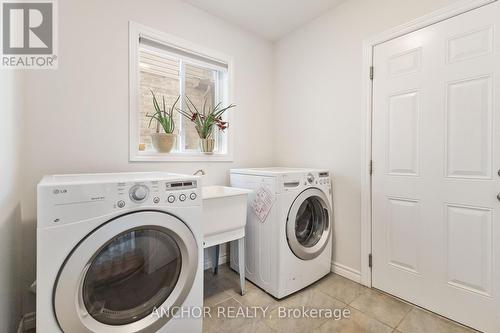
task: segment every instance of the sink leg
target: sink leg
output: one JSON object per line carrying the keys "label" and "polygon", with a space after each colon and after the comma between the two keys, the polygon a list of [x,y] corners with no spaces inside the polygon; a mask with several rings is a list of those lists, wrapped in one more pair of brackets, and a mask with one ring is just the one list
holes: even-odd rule
{"label": "sink leg", "polygon": [[213,273],[214,275],[218,274],[218,265],[220,249],[220,245],[216,245],[214,251],[213,268]]}
{"label": "sink leg", "polygon": [[245,286],[245,237],[238,239],[238,260],[239,268],[240,282],[241,294],[242,296],[246,293]]}

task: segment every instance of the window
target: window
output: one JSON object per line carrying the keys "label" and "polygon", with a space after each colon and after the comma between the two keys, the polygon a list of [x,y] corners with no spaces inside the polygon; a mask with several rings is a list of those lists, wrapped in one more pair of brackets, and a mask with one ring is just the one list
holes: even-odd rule
{"label": "window", "polygon": [[[154,119],[151,123],[147,115],[154,113],[152,90],[161,104],[164,97],[167,109],[171,107],[180,95],[176,107],[186,110],[186,95],[199,111],[205,103],[207,108],[220,104],[224,106],[230,105],[230,80],[231,58],[192,44],[174,37],[131,22],[130,28],[130,161],[204,161],[208,160],[221,161],[231,160],[230,127],[223,132],[215,130],[213,137],[215,141],[214,153],[209,155],[200,152],[199,136],[192,122],[175,111],[174,116],[176,143],[170,153],[159,153],[153,148],[151,134],[161,130]],[[230,121],[231,112],[225,112],[223,121]]]}

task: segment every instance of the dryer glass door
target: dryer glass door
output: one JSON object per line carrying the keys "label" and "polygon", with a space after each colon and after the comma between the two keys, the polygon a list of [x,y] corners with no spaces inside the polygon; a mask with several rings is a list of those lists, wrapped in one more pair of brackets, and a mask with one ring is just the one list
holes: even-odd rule
{"label": "dryer glass door", "polygon": [[111,325],[122,325],[139,320],[152,313],[153,309],[159,307],[169,296],[176,284],[180,273],[182,260],[179,247],[173,238],[166,233],[159,230],[144,228],[140,228],[136,230],[126,232],[109,241],[96,255],[92,261],[86,274],[83,285],[83,300],[88,313],[100,322]]}
{"label": "dryer glass door", "polygon": [[54,299],[55,314],[62,331],[75,333],[86,332],[117,332],[117,326],[122,333],[147,332],[156,332],[167,323],[183,303],[191,291],[199,268],[199,247],[193,234],[187,225],[175,216],[160,211],[139,211],[118,217],[105,223],[90,233],[74,248],[61,269],[55,286]]}
{"label": "dryer glass door", "polygon": [[287,222],[287,237],[290,248],[299,259],[310,260],[320,255],[327,244],[331,234],[330,221],[330,209],[327,198],[323,192],[315,188],[311,188],[302,192],[294,201],[289,212]]}

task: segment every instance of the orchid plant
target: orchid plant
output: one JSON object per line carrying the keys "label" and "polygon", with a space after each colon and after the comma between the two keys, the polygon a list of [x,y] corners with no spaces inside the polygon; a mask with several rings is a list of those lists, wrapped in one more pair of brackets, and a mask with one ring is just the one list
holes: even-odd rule
{"label": "orchid plant", "polygon": [[230,109],[235,107],[237,105],[231,104],[226,107],[222,107],[220,102],[214,107],[207,106],[209,99],[205,98],[201,111],[197,109],[197,108],[190,98],[186,95],[185,104],[185,110],[177,108],[178,112],[193,123],[198,134],[201,139],[211,139],[216,129],[223,131],[230,125],[222,119],[223,114]]}
{"label": "orchid plant", "polygon": [[165,133],[170,134],[174,133],[175,127],[175,122],[173,116],[174,111],[179,100],[181,96],[178,96],[171,108],[167,110],[164,95],[162,101],[162,106],[161,108],[156,97],[153,91],[151,89],[151,93],[153,98],[153,105],[155,109],[155,113],[151,114],[146,114],[146,117],[150,118],[149,127],[150,127],[153,120],[157,120],[156,133],[160,133],[160,126],[162,127]]}

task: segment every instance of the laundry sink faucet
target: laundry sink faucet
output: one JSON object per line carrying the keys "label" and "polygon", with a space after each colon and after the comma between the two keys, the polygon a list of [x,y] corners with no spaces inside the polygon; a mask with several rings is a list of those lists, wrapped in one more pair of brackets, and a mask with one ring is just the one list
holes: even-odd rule
{"label": "laundry sink faucet", "polygon": [[206,174],[204,170],[202,169],[200,169],[196,171],[192,174],[195,175],[201,174],[203,176]]}

